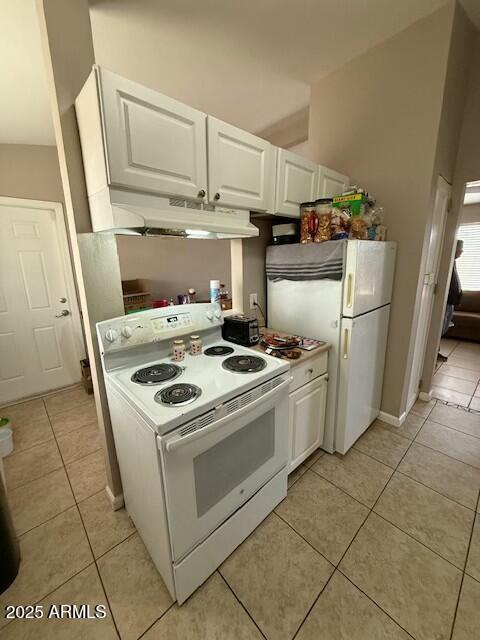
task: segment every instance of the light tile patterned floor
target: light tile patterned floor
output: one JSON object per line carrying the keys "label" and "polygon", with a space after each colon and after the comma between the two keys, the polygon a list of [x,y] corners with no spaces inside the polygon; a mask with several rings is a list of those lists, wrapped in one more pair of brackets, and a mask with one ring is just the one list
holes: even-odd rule
{"label": "light tile patterned floor", "polygon": [[467,407],[480,414],[480,343],[447,339],[441,339],[440,353],[448,357],[447,361],[437,367],[433,380],[432,393],[434,397],[459,406]]}
{"label": "light tile patterned floor", "polygon": [[16,451],[5,461],[10,501],[23,552],[22,570],[13,585],[0,598],[1,611],[7,603],[50,603],[106,604],[108,613],[106,620],[56,620],[0,621],[0,640],[38,639],[205,640],[403,640],[473,640],[480,635],[480,512],[477,516],[480,486],[480,416],[436,401],[416,403],[403,426],[397,429],[377,420],[345,457],[317,452],[290,476],[288,496],[277,508],[181,608],[173,603],[125,510],[112,512],[104,491],[105,474],[91,398],[76,389],[0,411],[13,419]]}

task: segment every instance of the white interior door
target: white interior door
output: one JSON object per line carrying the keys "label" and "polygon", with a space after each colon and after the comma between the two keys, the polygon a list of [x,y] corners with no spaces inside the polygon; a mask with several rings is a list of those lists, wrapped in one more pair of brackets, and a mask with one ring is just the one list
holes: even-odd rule
{"label": "white interior door", "polygon": [[298,218],[300,215],[299,207],[302,202],[315,200],[318,189],[318,165],[287,150],[283,149],[278,149],[277,154],[277,170],[275,214]]}
{"label": "white interior door", "polygon": [[0,204],[0,404],[74,384],[81,379],[79,360],[83,355],[80,339],[78,334],[79,318],[66,244],[66,238],[61,205],[31,201],[2,198]]}
{"label": "white interior door", "polygon": [[436,285],[438,278],[438,274],[448,208],[451,192],[451,186],[439,175],[437,183],[437,188],[434,203],[433,215],[429,238],[425,268],[423,275],[423,285],[421,295],[419,317],[416,334],[408,397],[408,406],[411,406],[417,397],[422,373],[426,346],[430,324]]}
{"label": "white interior door", "polygon": [[275,149],[269,142],[208,115],[207,126],[208,134],[208,154],[209,198],[212,203],[220,206],[237,208],[260,212],[273,210],[275,171]]}
{"label": "white interior door", "polygon": [[347,254],[345,270],[345,281],[343,305],[343,315],[347,317],[357,316],[389,303],[391,300],[396,252],[396,242],[376,242],[360,240],[349,240],[347,246]]}
{"label": "white interior door", "polygon": [[112,184],[144,191],[203,200],[206,195],[207,183],[206,154],[206,115],[165,95],[102,69],[100,75],[109,178]]}
{"label": "white interior door", "polygon": [[378,415],[380,408],[390,305],[381,308],[356,318],[342,318],[337,413],[335,441],[335,449],[344,455]]}
{"label": "white interior door", "polygon": [[326,167],[320,166],[319,169],[319,185],[318,196],[319,198],[326,197],[332,197],[340,195],[346,190],[350,183],[350,179],[346,176],[338,172]]}

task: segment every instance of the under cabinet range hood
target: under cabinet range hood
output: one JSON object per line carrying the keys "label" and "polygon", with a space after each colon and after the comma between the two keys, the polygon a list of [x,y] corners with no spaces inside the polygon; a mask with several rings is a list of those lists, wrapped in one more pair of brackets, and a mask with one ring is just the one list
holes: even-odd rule
{"label": "under cabinet range hood", "polygon": [[116,234],[169,236],[204,239],[229,239],[254,237],[259,235],[259,229],[250,222],[249,212],[225,209],[184,199],[149,195],[107,187],[89,198],[93,230],[112,232]]}
{"label": "under cabinet range hood", "polygon": [[93,231],[124,234],[165,235],[198,238],[243,238],[258,236],[258,230],[250,221],[250,211],[231,209],[219,206],[219,193],[209,202],[207,180],[206,114],[95,65],[75,103]]}

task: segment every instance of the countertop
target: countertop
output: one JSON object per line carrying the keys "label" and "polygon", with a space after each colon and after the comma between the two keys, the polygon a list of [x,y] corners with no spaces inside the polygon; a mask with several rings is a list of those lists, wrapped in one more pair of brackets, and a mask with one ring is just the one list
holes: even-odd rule
{"label": "countertop", "polygon": [[[332,346],[328,342],[310,351],[307,351],[300,349],[301,354],[298,359],[281,358],[288,362],[289,362],[291,367],[295,367],[303,364],[307,361],[329,351]],[[287,333],[267,327],[267,328],[260,328],[260,334],[261,338],[265,334],[274,334],[283,337],[291,335]],[[255,350],[264,353],[264,346],[260,343],[251,348]]]}

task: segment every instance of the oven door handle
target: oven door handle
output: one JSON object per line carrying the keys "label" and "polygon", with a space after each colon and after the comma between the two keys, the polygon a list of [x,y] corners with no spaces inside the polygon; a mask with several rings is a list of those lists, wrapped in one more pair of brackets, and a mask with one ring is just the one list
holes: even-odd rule
{"label": "oven door handle", "polygon": [[[222,427],[229,421],[235,418],[240,410],[229,414],[210,425],[208,425],[182,437],[178,437],[170,440],[165,443],[165,449],[169,452],[175,451],[182,446],[193,442],[209,434],[214,432]],[[290,376],[275,388],[251,403],[244,408],[252,409],[265,402],[271,397],[289,385],[293,377]]]}

